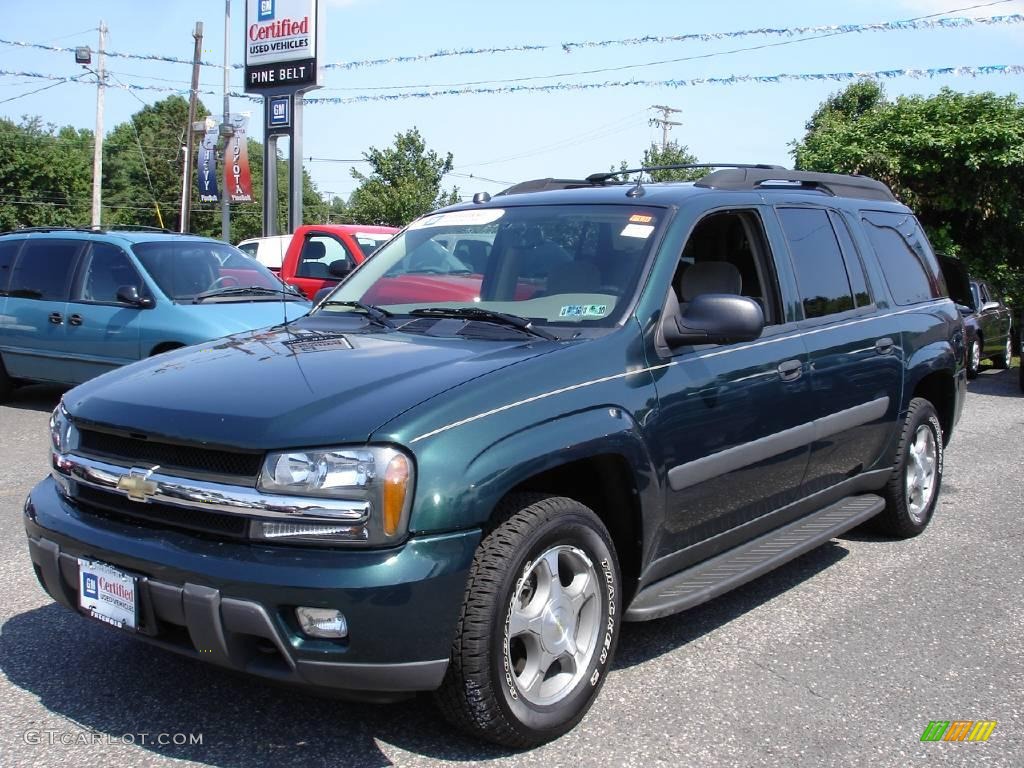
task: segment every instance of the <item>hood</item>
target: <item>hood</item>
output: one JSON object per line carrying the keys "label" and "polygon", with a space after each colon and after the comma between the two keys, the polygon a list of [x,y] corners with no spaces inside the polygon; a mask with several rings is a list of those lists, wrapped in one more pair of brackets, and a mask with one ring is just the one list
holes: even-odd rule
{"label": "hood", "polygon": [[309,317],[283,328],[279,326],[166,353],[100,376],[68,392],[63,400],[73,418],[155,436],[249,449],[267,449],[365,442],[376,429],[407,410],[455,386],[557,348],[558,344],[539,339],[487,340],[429,336],[400,332],[341,332]]}
{"label": "hood", "polygon": [[280,324],[284,319],[294,320],[308,313],[312,305],[307,301],[274,301],[262,297],[254,301],[208,301],[198,304],[180,304],[175,307],[175,323],[181,327],[197,331],[202,328],[202,333],[195,333],[192,338],[215,338]]}

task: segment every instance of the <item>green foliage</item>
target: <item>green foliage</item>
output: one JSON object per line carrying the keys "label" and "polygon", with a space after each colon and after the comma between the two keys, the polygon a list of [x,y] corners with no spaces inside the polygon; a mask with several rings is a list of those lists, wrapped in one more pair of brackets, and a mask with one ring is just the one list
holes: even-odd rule
{"label": "green foliage", "polygon": [[0,118],[0,230],[29,226],[66,226],[89,222],[91,206],[91,189],[93,137],[91,132],[42,124],[38,118],[24,118],[19,124]]}
{"label": "green foliage", "polygon": [[[659,144],[653,143],[644,152],[643,159],[639,166],[645,167],[692,164],[698,162],[697,157],[691,153],[686,145],[681,145],[675,141],[671,141],[663,149]],[[708,174],[709,169],[680,169],[651,171],[649,177],[652,181],[659,182],[684,181],[694,181]],[[626,181],[630,180],[630,174],[620,173],[632,166],[624,159],[620,164],[618,169],[612,166],[611,171],[620,171],[619,177]]]}
{"label": "green foliage", "polygon": [[797,169],[863,174],[887,183],[897,197],[917,212],[936,248],[961,257],[974,275],[988,279],[1019,305],[1024,302],[1024,106],[1015,95],[998,96],[993,93],[959,93],[946,88],[933,97],[912,96],[888,101],[877,84],[856,83],[828,100],[812,116],[803,140],[792,145]]}
{"label": "green foliage", "polygon": [[445,192],[441,187],[443,176],[454,168],[452,153],[442,156],[433,150],[427,151],[425,143],[417,128],[413,128],[403,133],[396,134],[394,146],[383,149],[372,148],[362,155],[370,163],[372,171],[367,176],[352,168],[351,175],[360,182],[352,197],[347,212],[354,220],[364,224],[403,226],[424,213],[460,201],[457,188]]}

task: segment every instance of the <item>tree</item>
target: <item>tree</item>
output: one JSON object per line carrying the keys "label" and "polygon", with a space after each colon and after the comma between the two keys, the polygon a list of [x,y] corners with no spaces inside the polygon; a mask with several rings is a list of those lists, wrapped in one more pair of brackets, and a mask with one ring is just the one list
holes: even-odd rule
{"label": "tree", "polygon": [[932,97],[912,96],[889,101],[875,83],[856,83],[823,103],[809,121],[803,140],[792,145],[797,169],[868,175],[888,184],[898,198],[916,211],[936,249],[961,257],[972,273],[991,281],[1018,302],[1024,300],[1024,106],[1015,95],[998,96],[993,93],[959,93],[946,88]]}
{"label": "tree", "polygon": [[355,221],[365,224],[403,226],[417,217],[439,207],[459,202],[458,188],[445,192],[441,187],[443,176],[453,169],[453,154],[442,156],[433,150],[428,151],[418,128],[414,127],[404,133],[395,134],[395,146],[383,149],[371,148],[362,155],[371,165],[371,174],[365,175],[353,168],[350,174],[361,183],[353,193],[347,212]]}
{"label": "tree", "polygon": [[53,125],[44,125],[39,118],[24,118],[20,124],[0,118],[0,230],[29,226],[51,226],[74,225],[89,221],[91,204],[91,174],[93,135],[88,131],[79,131],[69,126],[59,129]]}
{"label": "tree", "polygon": [[[698,162],[697,157],[691,153],[686,145],[681,145],[675,141],[671,141],[663,148],[657,144],[652,142],[649,148],[645,149],[641,166],[646,167],[693,164]],[[676,181],[693,181],[706,176],[710,169],[674,169],[649,172],[650,179],[655,182]],[[630,167],[629,162],[624,160],[620,162],[619,171],[624,171]],[[629,174],[619,173],[620,178],[629,181]],[[612,171],[616,170],[613,166]]]}

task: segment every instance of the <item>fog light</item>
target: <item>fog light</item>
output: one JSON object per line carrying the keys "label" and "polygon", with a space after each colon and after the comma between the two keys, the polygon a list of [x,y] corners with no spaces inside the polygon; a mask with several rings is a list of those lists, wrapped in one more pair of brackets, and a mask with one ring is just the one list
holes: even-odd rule
{"label": "fog light", "polygon": [[296,607],[296,615],[301,629],[307,636],[323,638],[343,638],[347,636],[347,620],[340,610],[305,607]]}

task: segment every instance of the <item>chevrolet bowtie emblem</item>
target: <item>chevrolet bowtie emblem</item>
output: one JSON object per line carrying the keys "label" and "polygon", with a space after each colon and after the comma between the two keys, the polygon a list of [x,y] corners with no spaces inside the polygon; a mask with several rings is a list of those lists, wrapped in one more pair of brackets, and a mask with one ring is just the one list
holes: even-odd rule
{"label": "chevrolet bowtie emblem", "polygon": [[118,490],[125,492],[129,499],[140,502],[146,501],[148,497],[156,494],[158,487],[157,483],[148,479],[149,476],[157,467],[150,469],[132,468],[127,475],[120,476],[117,483]]}

